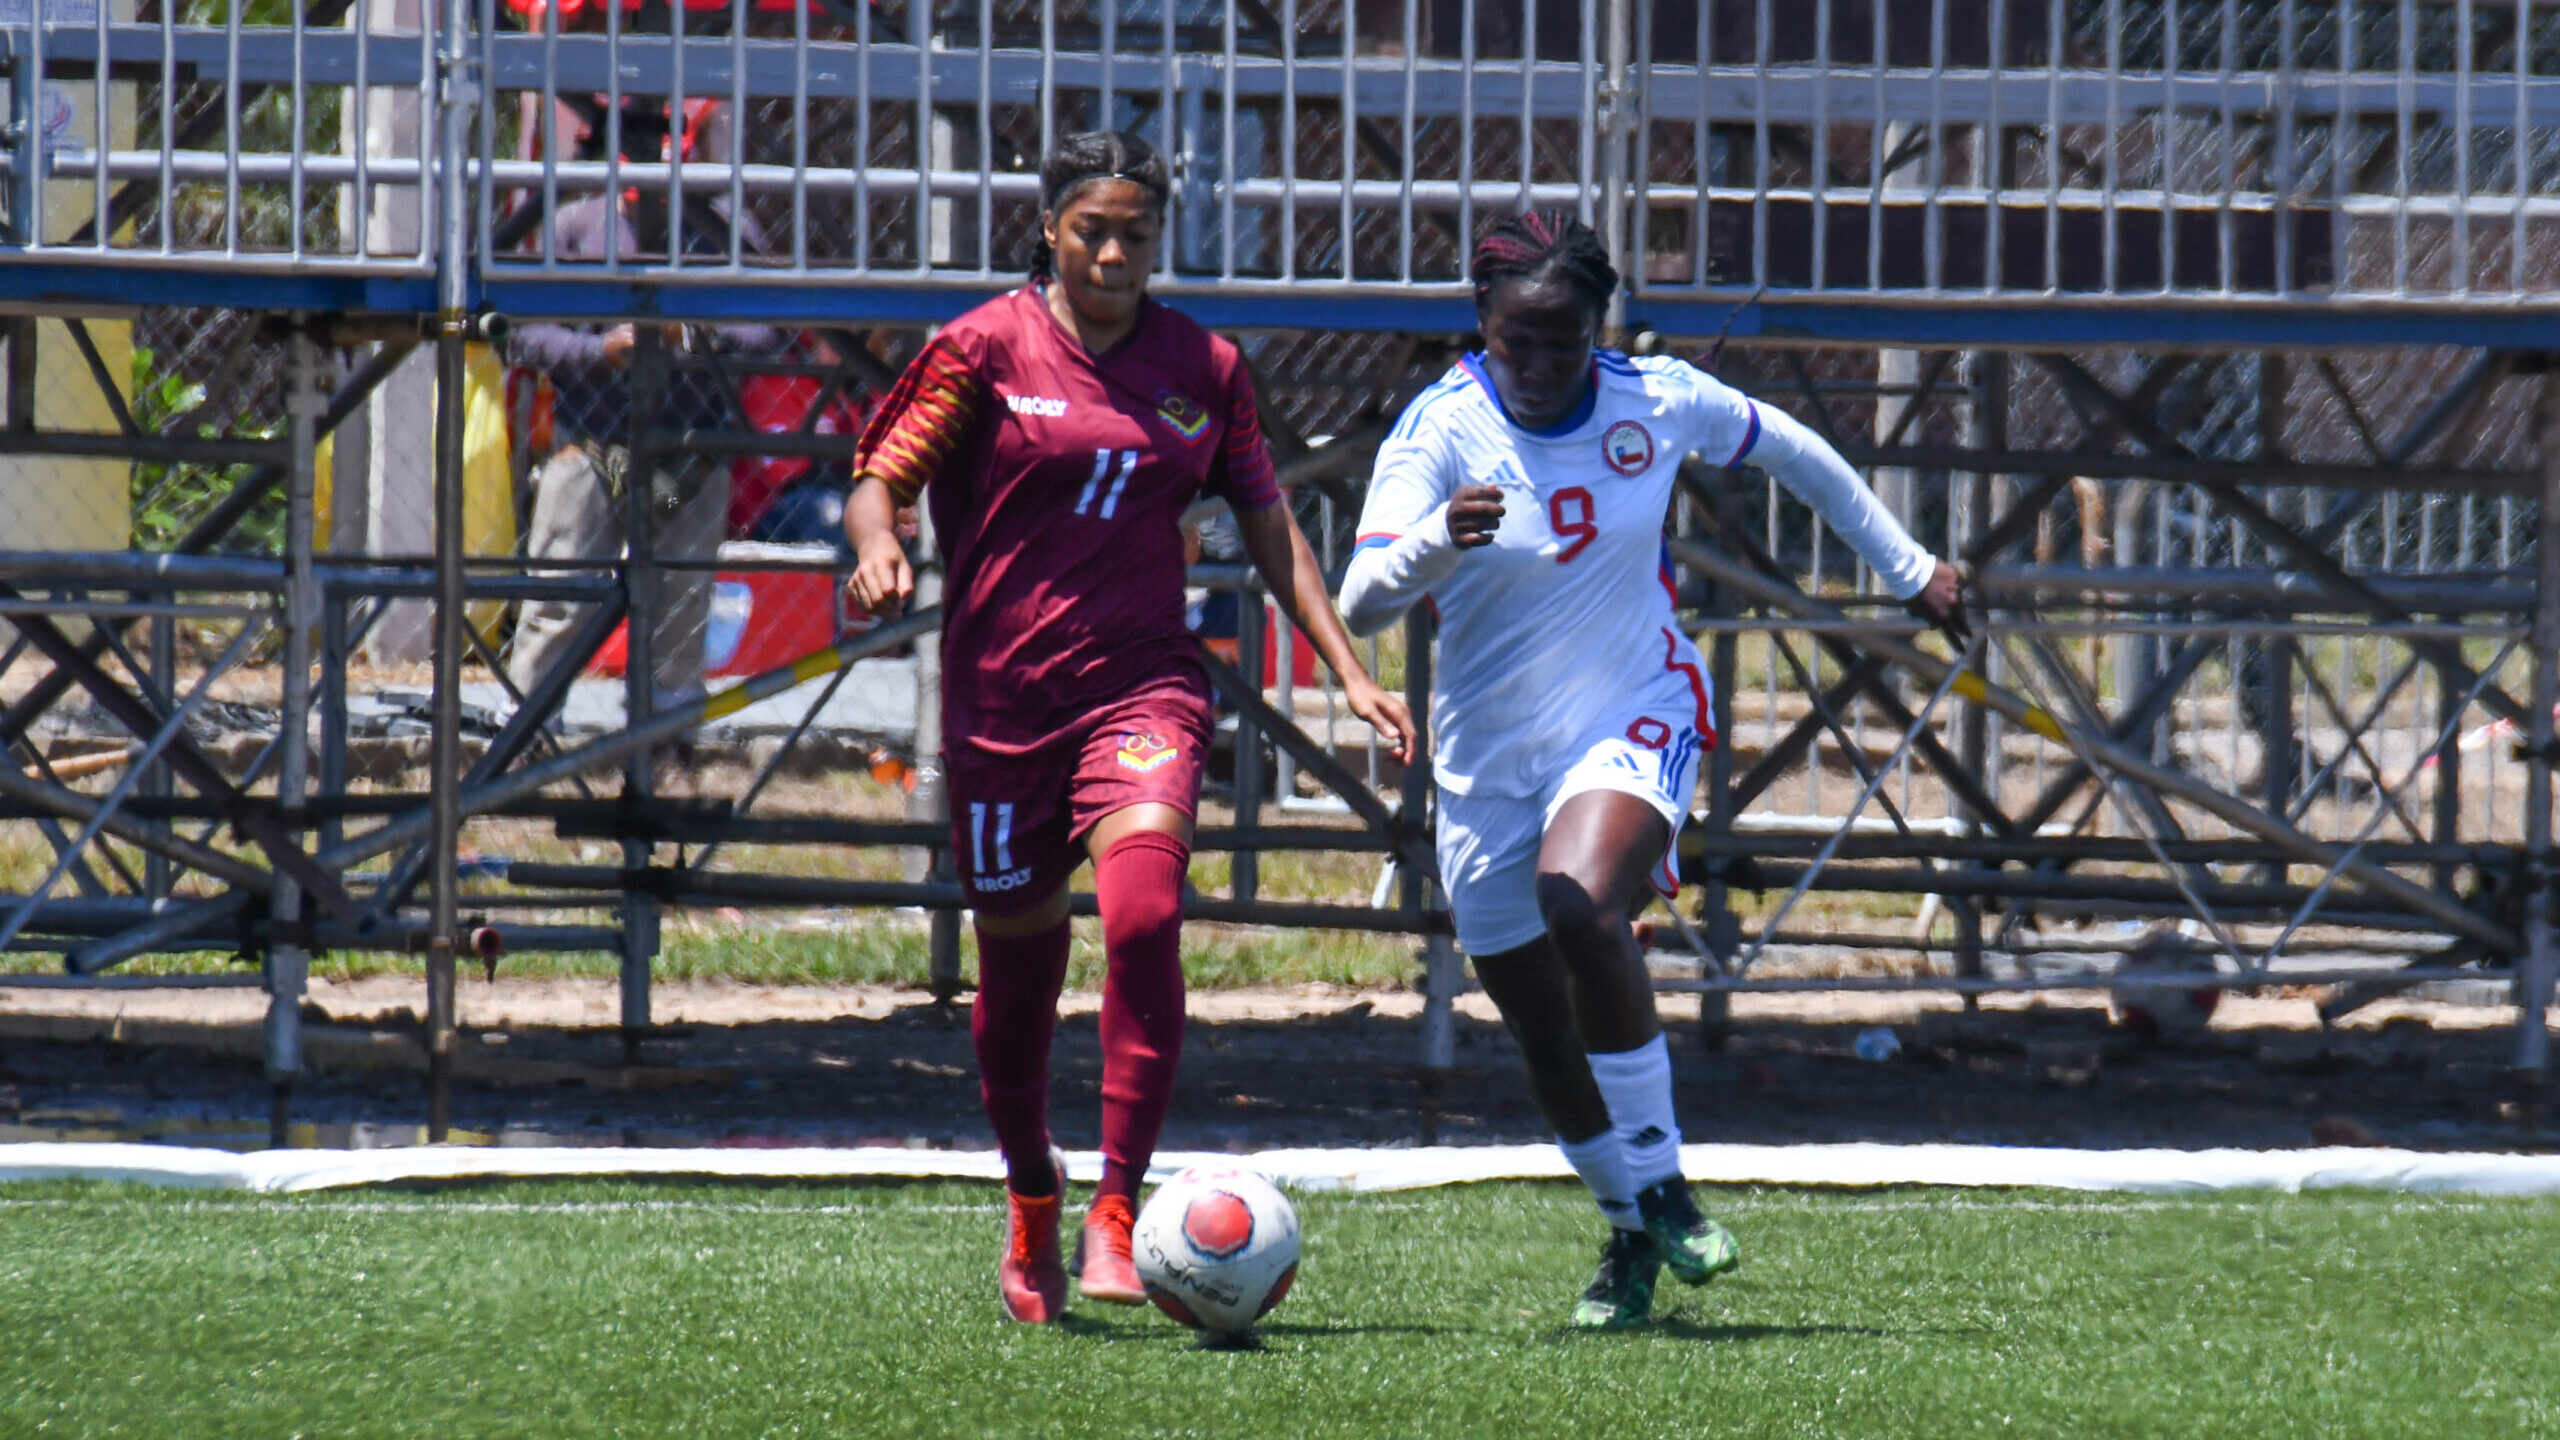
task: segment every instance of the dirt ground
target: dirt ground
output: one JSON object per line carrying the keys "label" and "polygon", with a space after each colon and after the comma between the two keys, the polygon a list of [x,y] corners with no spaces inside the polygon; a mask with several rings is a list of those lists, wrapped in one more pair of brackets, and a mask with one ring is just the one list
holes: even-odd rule
{"label": "dirt ground", "polygon": [[[2324,1032],[2307,997],[2226,1000],[2203,1042],[2173,1049],[2112,1031],[2095,992],[2049,992],[2034,1001],[1998,997],[1970,1015],[1948,997],[1743,996],[1722,1045],[1707,1043],[1690,996],[1666,1001],[1681,1108],[1692,1139],[1764,1142],[1874,1140],[2181,1148],[2383,1144],[2430,1150],[2543,1149],[2536,1107],[2512,1076],[2513,1012],[2498,1007],[2391,1001]],[[872,1144],[980,1148],[992,1143],[978,1110],[964,1007],[944,1009],[919,992],[865,987],[762,988],[719,983],[662,984],[655,997],[660,1030],[626,1058],[609,981],[466,979],[455,1126],[482,1142],[580,1144]],[[1197,994],[1166,1146],[1205,1149],[1525,1141],[1545,1136],[1523,1095],[1513,1048],[1480,995],[1462,1003],[1454,1068],[1437,1074],[1419,1067],[1419,997],[1310,988]],[[258,1061],[257,991],[56,993],[0,992],[0,1139],[118,1138],[245,1146],[263,1143],[270,1101]],[[414,980],[317,983],[307,1026],[313,1071],[292,1098],[303,1144],[414,1144],[426,1102]],[[1056,1050],[1055,1129],[1070,1147],[1096,1143],[1099,1063],[1092,994],[1070,994]],[[1889,1025],[1903,1049],[1881,1063],[1855,1058],[1858,1033]]]}

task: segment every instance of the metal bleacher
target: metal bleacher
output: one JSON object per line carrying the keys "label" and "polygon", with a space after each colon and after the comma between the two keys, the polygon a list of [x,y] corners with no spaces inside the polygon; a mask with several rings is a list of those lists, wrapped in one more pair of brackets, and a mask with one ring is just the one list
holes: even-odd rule
{"label": "metal bleacher", "polygon": [[[1721,747],[1685,851],[1701,900],[1680,917],[1710,1024],[1737,989],[1874,983],[1985,991],[2087,980],[2034,966],[2066,920],[2181,920],[2224,984],[2307,983],[2275,963],[2305,935],[2390,966],[2315,975],[2342,1005],[2411,984],[2497,972],[2526,1004],[2517,1058],[2538,1070],[2553,972],[2552,715],[2560,700],[2560,381],[2560,9],[2538,0],[1570,0],[829,0],[627,5],[598,0],[20,0],[0,6],[10,117],[0,275],[8,422],[0,432],[0,608],[16,626],[0,733],[27,763],[0,801],[53,873],[8,906],[7,936],[92,978],[160,947],[236,949],[276,1000],[268,1064],[283,1096],[296,1070],[294,1003],[316,948],[424,948],[444,1046],[466,908],[515,944],[619,950],[629,1034],[644,1037],[660,913],[687,904],[920,905],[934,911],[936,982],[957,987],[957,891],[922,860],[899,880],[760,873],[756,845],[934,846],[930,792],[900,824],[774,812],[766,788],[835,685],[737,794],[655,803],[642,755],[707,718],[631,684],[609,734],[551,739],[577,670],[509,694],[472,758],[461,750],[461,681],[495,673],[504,630],[462,612],[542,595],[583,597],[641,629],[663,575],[641,522],[627,557],[578,572],[464,548],[467,365],[522,321],[770,322],[826,341],[764,370],[852,395],[884,383],[923,329],[1020,282],[1043,152],[1060,133],[1107,125],[1150,135],[1177,175],[1157,294],[1244,343],[1310,529],[1336,544],[1384,427],[1473,326],[1463,256],[1489,219],[1529,204],[1575,208],[1606,235],[1628,283],[1612,324],[1623,344],[1685,354],[1816,423],[1928,540],[1974,567],[1987,639],[1953,668],[1869,593],[1846,552],[1762,479],[1695,472],[1673,523],[1682,598],[1716,661]],[[1238,722],[1228,893],[1197,897],[1198,916],[1421,935],[1440,1051],[1461,969],[1426,877],[1427,779],[1395,780],[1291,690],[1288,644],[1247,603],[1227,688]],[[425,598],[440,634],[433,754],[407,789],[353,786],[345,741],[350,659]],[[1928,954],[1926,971],[1771,973],[1796,895],[1832,889],[1939,897],[1950,936],[1830,938]],[[282,670],[274,738],[244,766],[218,766],[186,737],[190,686],[240,665]],[[616,865],[531,866],[464,896],[460,837],[490,819],[535,820],[619,846]],[[1326,847],[1405,860],[1367,907],[1258,894],[1255,854]],[[137,745],[125,781],[77,782],[29,739],[77,688]],[[660,239],[609,261],[563,257],[556,217],[594,195],[656,209]],[[634,435],[655,451],[825,460],[843,439],[739,424]],[[930,771],[930,626],[840,636],[823,676],[918,641],[916,756]],[[383,434],[436,457],[432,516],[384,526]],[[369,414],[376,474],[332,460],[340,518],[369,483],[370,530],[320,519],[321,442]],[[650,342],[632,372],[655,395],[705,363]],[[78,526],[44,509],[60,484],[112,497]],[[643,805],[570,794],[602,765]],[[1791,896],[1745,924],[1745,894]]]}

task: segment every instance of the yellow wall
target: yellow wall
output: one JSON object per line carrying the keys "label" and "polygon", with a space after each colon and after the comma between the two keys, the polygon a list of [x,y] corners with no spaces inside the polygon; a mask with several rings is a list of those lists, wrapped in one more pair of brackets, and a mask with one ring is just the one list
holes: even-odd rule
{"label": "yellow wall", "polygon": [[[130,467],[122,462],[45,457],[0,457],[0,548],[120,550],[130,545]],[[40,320],[36,348],[36,425],[38,429],[114,433],[118,428],[111,408],[61,321]],[[43,112],[55,122],[48,130],[48,144],[76,148],[92,146],[96,124],[95,91],[91,83],[50,83]],[[63,240],[96,212],[95,182],[85,179],[47,182],[45,220],[48,239]],[[130,398],[131,332],[128,323],[92,321],[88,327],[114,383]],[[134,89],[117,83],[109,91],[111,142],[120,149],[134,145]],[[111,13],[116,20],[130,20],[132,0],[116,0]]]}

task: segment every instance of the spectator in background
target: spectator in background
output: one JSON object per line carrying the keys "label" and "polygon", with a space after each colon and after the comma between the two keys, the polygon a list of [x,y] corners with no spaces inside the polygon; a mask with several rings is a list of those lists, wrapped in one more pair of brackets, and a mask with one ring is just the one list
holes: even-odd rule
{"label": "spectator in background", "polygon": [[[841,461],[815,462],[805,457],[749,456],[732,461],[728,529],[733,537],[778,543],[823,543],[844,546],[843,506],[851,473]],[[750,374],[739,379],[740,404],[749,427],[762,432],[845,436],[848,454],[852,438],[860,436],[867,406],[841,390],[811,422],[809,414],[821,396],[823,381],[810,375]],[[793,347],[807,364],[832,367],[841,359],[822,337],[803,333]]]}
{"label": "spectator in background", "polygon": [[[590,560],[614,557],[625,549],[626,497],[634,485],[644,487],[655,556],[665,560],[711,560],[727,531],[730,467],[706,456],[660,453],[650,475],[631,474],[629,364],[641,337],[634,325],[533,324],[513,330],[506,349],[509,362],[541,373],[552,389],[551,449],[535,468],[527,557]],[[664,193],[634,190],[620,195],[588,194],[562,205],[550,225],[552,253],[570,262],[665,256],[675,227]],[[650,678],[657,706],[679,705],[703,693],[704,647],[714,575],[706,569],[663,572],[649,636]],[[583,607],[548,599],[523,606],[507,670],[519,689],[529,688],[557,662]],[[675,364],[654,425],[666,429],[727,429],[733,406],[716,376]],[[668,348],[699,353],[777,351],[784,336],[769,327],[665,326],[660,333]],[[555,118],[561,147],[581,160],[605,157],[608,98],[562,98]],[[670,139],[663,101],[630,100],[623,109],[620,128],[625,159],[659,159]],[[682,224],[687,254],[726,255],[732,221],[709,206],[687,205]],[[540,128],[528,125],[528,144],[539,144]]]}

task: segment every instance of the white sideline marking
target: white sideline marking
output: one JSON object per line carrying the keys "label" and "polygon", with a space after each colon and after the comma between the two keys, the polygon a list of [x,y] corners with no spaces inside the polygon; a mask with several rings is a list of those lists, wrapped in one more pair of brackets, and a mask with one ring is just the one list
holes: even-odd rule
{"label": "white sideline marking", "polygon": [[[909,1206],[890,1204],[863,1206],[828,1204],[798,1206],[751,1202],[685,1201],[442,1201],[424,1199],[331,1201],[317,1208],[315,1213],[503,1214],[605,1216],[630,1214],[694,1213],[842,1218],[871,1216],[893,1218],[911,1215],[1000,1214],[1002,1207],[994,1203]],[[188,1201],[165,1203],[72,1197],[0,1199],[0,1210],[74,1208],[96,1210],[127,1210],[158,1215],[199,1213],[233,1215],[248,1213],[241,1205]]]}
{"label": "white sideline marking", "polygon": [[[2177,1195],[2243,1190],[2364,1189],[2413,1193],[2506,1196],[2560,1195],[2560,1156],[2438,1154],[2382,1149],[2111,1151],[1960,1145],[1831,1144],[1794,1146],[1696,1145],[1682,1148],[1683,1170],[1694,1182],[1818,1187],[2040,1188]],[[173,1187],[288,1193],[418,1181],[601,1177],[688,1177],[795,1180],[898,1178],[1001,1179],[996,1153],[887,1148],[723,1149],[419,1147],[357,1151],[285,1150],[249,1153],[131,1143],[32,1142],[0,1146],[0,1182],[57,1179],[124,1181]],[[1380,1192],[1499,1180],[1572,1178],[1553,1145],[1388,1149],[1280,1149],[1249,1155],[1170,1153],[1158,1155],[1150,1175],[1159,1180],[1194,1164],[1244,1166],[1298,1191]],[[1084,1152],[1069,1156],[1069,1178],[1088,1182],[1099,1177],[1100,1156]]]}

